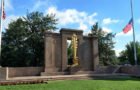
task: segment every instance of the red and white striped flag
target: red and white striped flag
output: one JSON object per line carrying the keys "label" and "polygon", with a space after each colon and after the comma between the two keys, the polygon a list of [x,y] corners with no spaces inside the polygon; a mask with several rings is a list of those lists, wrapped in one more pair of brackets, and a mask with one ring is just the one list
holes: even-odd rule
{"label": "red and white striped flag", "polygon": [[130,31],[132,26],[133,26],[132,17],[129,22],[125,27],[123,30],[123,31],[125,34]]}
{"label": "red and white striped flag", "polygon": [[4,0],[2,0],[3,2],[2,6],[3,4],[2,11],[2,15],[3,21],[6,17],[6,15],[4,9]]}

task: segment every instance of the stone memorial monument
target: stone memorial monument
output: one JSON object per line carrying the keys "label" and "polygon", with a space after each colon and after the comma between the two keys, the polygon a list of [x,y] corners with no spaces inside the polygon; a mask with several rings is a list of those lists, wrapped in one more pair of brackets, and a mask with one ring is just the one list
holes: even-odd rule
{"label": "stone memorial monument", "polygon": [[[45,37],[45,68],[44,72],[41,73],[42,76],[55,75],[62,75],[71,74],[75,74],[80,72],[81,73],[94,72],[98,66],[99,62],[98,51],[98,40],[97,36],[83,36],[83,32],[82,30],[68,29],[62,28],[60,31],[60,33],[54,33],[47,31],[46,30]],[[73,63],[70,67],[68,64],[67,49],[67,40],[71,40],[72,45],[73,59]]]}

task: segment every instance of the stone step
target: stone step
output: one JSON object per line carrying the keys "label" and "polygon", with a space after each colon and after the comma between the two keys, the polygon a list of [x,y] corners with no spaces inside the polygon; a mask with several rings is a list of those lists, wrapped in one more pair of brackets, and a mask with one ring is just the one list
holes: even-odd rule
{"label": "stone step", "polygon": [[59,75],[55,76],[37,76],[23,77],[16,77],[10,78],[7,80],[12,81],[16,81],[31,80],[44,80],[49,81],[64,80],[84,80],[97,79],[112,78],[126,78],[131,76],[133,75],[127,74],[82,74],[80,75],[61,75],[57,76]]}
{"label": "stone step", "polygon": [[75,71],[71,72],[50,72],[52,73],[48,72],[43,72],[42,71],[41,76],[49,76],[62,75],[72,75],[85,74],[95,74],[95,72],[93,71]]}
{"label": "stone step", "polygon": [[63,75],[70,75],[70,72],[43,72],[42,71],[41,76],[50,76]]}
{"label": "stone step", "polygon": [[71,72],[70,74],[72,75],[83,74],[94,74],[96,72],[92,71],[79,71],[75,72]]}

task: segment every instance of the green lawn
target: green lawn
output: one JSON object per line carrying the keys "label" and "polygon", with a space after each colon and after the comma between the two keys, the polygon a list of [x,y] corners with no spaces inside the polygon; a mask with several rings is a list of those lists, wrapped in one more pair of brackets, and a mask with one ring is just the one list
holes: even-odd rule
{"label": "green lawn", "polygon": [[112,79],[96,80],[85,80],[69,81],[56,81],[48,82],[48,84],[39,84],[23,85],[18,85],[4,86],[0,86],[0,90],[140,90],[140,79],[132,78],[124,78],[122,79]]}

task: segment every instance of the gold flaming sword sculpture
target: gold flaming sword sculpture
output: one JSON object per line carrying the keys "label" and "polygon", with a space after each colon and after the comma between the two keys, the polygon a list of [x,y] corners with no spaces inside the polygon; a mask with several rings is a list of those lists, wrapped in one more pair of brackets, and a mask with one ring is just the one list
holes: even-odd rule
{"label": "gold flaming sword sculpture", "polygon": [[78,43],[76,34],[73,34],[72,37],[72,41],[71,39],[72,46],[73,58],[73,62],[72,66],[77,66],[78,64],[78,60],[77,53]]}

